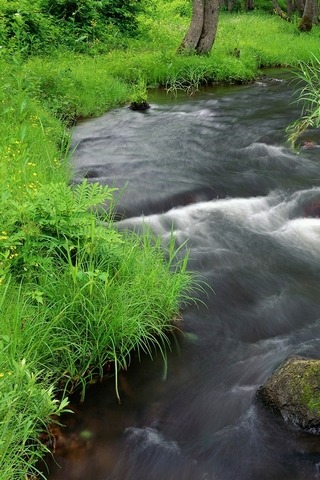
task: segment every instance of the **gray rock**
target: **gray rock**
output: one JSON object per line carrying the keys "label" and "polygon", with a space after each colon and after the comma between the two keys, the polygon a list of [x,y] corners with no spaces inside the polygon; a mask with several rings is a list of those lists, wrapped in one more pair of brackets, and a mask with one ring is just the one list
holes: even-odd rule
{"label": "gray rock", "polygon": [[283,419],[306,431],[318,434],[320,433],[320,360],[309,359],[297,356],[291,356],[277,369],[264,385],[259,388],[257,392],[257,397],[264,405],[275,413],[281,415]]}

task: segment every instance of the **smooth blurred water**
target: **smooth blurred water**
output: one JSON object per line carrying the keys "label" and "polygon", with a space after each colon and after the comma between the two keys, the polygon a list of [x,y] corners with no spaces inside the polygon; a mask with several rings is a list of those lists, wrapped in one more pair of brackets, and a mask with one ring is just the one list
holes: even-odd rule
{"label": "smooth blurred water", "polygon": [[74,131],[75,161],[75,181],[84,178],[126,188],[119,201],[119,228],[140,229],[145,222],[166,242],[173,227],[178,244],[186,241],[190,252],[190,269],[200,273],[206,291],[199,294],[199,305],[191,305],[183,311],[179,344],[169,355],[167,377],[163,379],[162,359],[134,361],[129,371],[121,374],[120,382],[122,405],[116,403],[112,381],[92,387],[84,405],[79,405],[73,418],[68,418],[65,439],[58,444],[56,459],[60,467],[50,464],[50,480],[305,480],[320,479],[320,437],[300,432],[263,409],[255,399],[256,390],[291,353],[319,358],[320,314],[320,137],[318,131],[308,132],[299,154],[287,148],[285,129],[288,124],[299,116],[299,108],[293,102],[290,72],[271,72],[254,85],[211,88],[194,97],[173,99],[160,93],[154,96],[151,109],[144,113],[122,108],[80,125]]}

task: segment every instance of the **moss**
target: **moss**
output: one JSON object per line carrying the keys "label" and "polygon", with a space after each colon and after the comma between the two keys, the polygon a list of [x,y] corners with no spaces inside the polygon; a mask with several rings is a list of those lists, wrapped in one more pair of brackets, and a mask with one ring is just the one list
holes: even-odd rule
{"label": "moss", "polygon": [[310,364],[306,370],[301,380],[302,392],[301,398],[302,402],[306,405],[307,409],[312,413],[320,414],[320,367],[318,363],[314,364]]}
{"label": "moss", "polygon": [[320,360],[314,360],[296,356],[292,356],[282,364],[262,387],[260,387],[257,393],[261,401],[270,409],[275,413],[280,415],[286,420],[306,430],[316,433],[320,433]]}

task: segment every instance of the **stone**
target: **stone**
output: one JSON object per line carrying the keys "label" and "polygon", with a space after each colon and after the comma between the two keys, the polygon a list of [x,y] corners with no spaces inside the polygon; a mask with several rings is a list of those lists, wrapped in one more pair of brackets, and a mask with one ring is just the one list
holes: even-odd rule
{"label": "stone", "polygon": [[306,431],[317,434],[320,434],[320,360],[310,359],[298,356],[291,356],[277,369],[264,385],[259,388],[257,392],[257,397],[265,406],[276,414],[281,415],[284,420]]}
{"label": "stone", "polygon": [[150,108],[150,104],[146,101],[137,102],[133,101],[129,106],[130,109],[134,111],[144,111]]}

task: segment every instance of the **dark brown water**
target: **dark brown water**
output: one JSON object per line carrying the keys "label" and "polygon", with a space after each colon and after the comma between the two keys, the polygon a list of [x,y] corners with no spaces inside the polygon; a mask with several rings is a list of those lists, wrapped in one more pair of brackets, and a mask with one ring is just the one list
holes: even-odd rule
{"label": "dark brown water", "polygon": [[139,229],[145,222],[165,240],[169,237],[172,226],[178,243],[187,240],[190,251],[190,268],[201,273],[207,285],[198,305],[192,305],[184,310],[179,350],[174,344],[168,359],[168,369],[165,377],[162,359],[134,361],[130,370],[122,374],[120,380],[122,404],[118,406],[111,381],[93,387],[72,418],[66,419],[67,427],[64,442],[58,442],[55,465],[50,466],[50,480],[301,480],[320,479],[320,438],[301,433],[265,411],[255,400],[256,390],[282,361],[292,353],[319,358],[320,332],[320,137],[317,130],[305,136],[306,146],[297,154],[286,146],[285,128],[300,112],[292,102],[290,74],[273,72],[254,85],[207,90],[193,98],[154,97],[151,109],[145,113],[133,112],[127,108],[117,109],[101,118],[78,125],[74,133],[76,181],[83,177],[127,188],[119,202],[119,212],[127,217],[119,223],[120,228]]}

